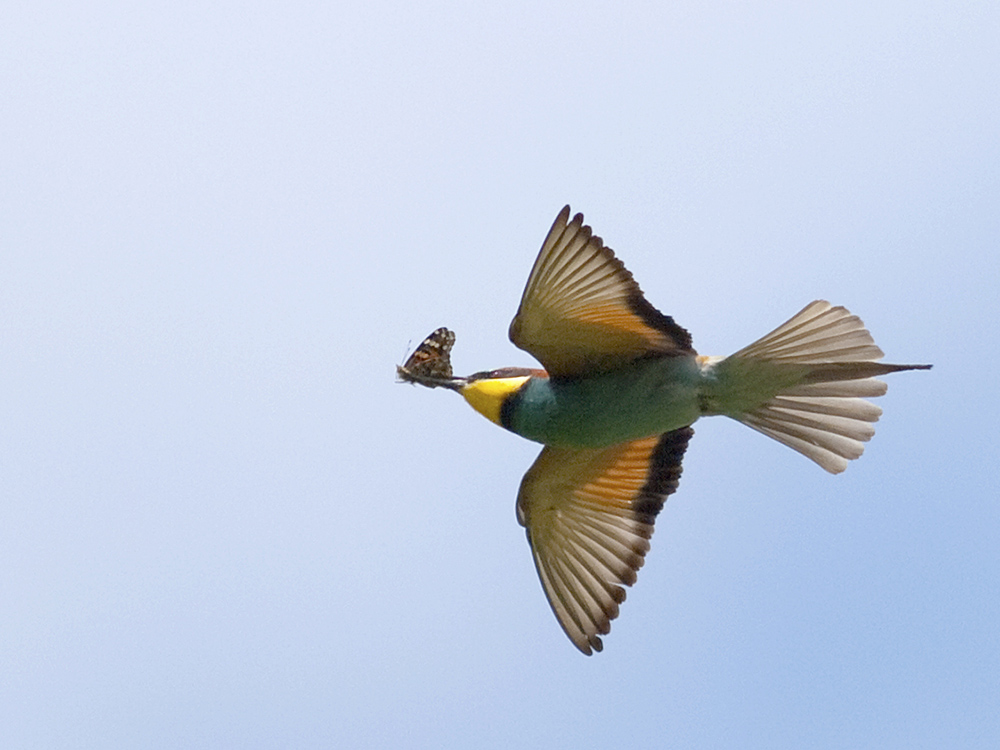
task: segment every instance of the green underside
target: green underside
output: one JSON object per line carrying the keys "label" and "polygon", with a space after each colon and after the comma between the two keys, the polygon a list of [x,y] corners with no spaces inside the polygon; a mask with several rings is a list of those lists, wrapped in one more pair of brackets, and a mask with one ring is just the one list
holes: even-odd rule
{"label": "green underside", "polygon": [[584,378],[562,379],[535,378],[528,382],[516,397],[505,426],[523,437],[549,445],[565,447],[596,448],[620,443],[674,430],[691,424],[701,415],[700,394],[705,380],[693,355],[644,360],[633,363],[627,368]]}

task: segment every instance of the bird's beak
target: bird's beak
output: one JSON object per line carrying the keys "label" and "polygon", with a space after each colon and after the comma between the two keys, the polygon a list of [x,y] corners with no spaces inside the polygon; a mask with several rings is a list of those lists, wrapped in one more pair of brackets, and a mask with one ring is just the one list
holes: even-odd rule
{"label": "bird's beak", "polygon": [[397,377],[399,381],[418,384],[430,388],[444,387],[451,390],[460,391],[468,384],[469,379],[465,377],[445,377],[425,375],[418,373],[412,372],[401,366],[397,366]]}

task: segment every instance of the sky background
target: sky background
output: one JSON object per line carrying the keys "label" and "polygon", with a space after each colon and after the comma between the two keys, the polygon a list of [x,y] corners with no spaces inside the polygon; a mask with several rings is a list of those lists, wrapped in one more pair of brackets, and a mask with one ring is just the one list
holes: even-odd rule
{"label": "sky background", "polygon": [[[1000,506],[997,489],[1000,344],[1000,4],[984,2],[355,3],[251,2],[52,3],[8,2],[0,26],[0,723],[3,748],[704,748],[991,748],[1000,746]],[[588,659],[572,648],[549,611],[513,508],[517,487],[539,448],[489,424],[453,395],[394,383],[394,366],[436,326],[454,328],[456,372],[533,363],[505,334],[550,221],[569,202],[624,260],[653,304],[689,329],[701,354],[727,354],[767,332],[817,297],[845,305],[863,317],[891,362],[934,362],[933,371],[893,375],[878,433],[863,458],[836,478],[778,443],[722,418],[697,423],[681,486],[660,515],[649,558],[601,653]]]}

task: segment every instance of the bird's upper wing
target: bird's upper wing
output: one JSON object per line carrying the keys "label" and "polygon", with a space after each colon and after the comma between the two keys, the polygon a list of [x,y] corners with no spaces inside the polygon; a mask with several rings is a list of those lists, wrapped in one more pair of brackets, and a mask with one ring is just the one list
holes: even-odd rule
{"label": "bird's upper wing", "polygon": [[612,368],[648,354],[692,353],[691,338],[687,331],[657,310],[647,301],[630,273],[584,222],[583,215],[579,213],[569,222],[570,209],[567,205],[559,214],[544,242],[530,274],[517,312],[511,324],[509,334],[514,344],[534,355],[553,376],[570,375]]}
{"label": "bird's upper wing", "polygon": [[655,520],[666,497],[676,490],[681,472],[681,460],[694,430],[687,427],[663,434],[598,450],[579,450],[545,447],[522,480],[517,503],[518,521],[525,527],[541,582],[554,613],[571,641],[586,655],[602,649],[601,635],[607,634],[625,596],[623,585],[631,585],[644,561]]}

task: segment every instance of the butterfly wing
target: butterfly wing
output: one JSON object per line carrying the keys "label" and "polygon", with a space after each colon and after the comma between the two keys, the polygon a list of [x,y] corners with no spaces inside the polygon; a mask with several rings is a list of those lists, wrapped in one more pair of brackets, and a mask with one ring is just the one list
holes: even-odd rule
{"label": "butterfly wing", "polygon": [[397,366],[397,376],[404,381],[433,387],[450,383],[454,381],[450,359],[450,353],[455,341],[455,334],[447,328],[442,327],[430,334],[414,351],[402,366]]}

